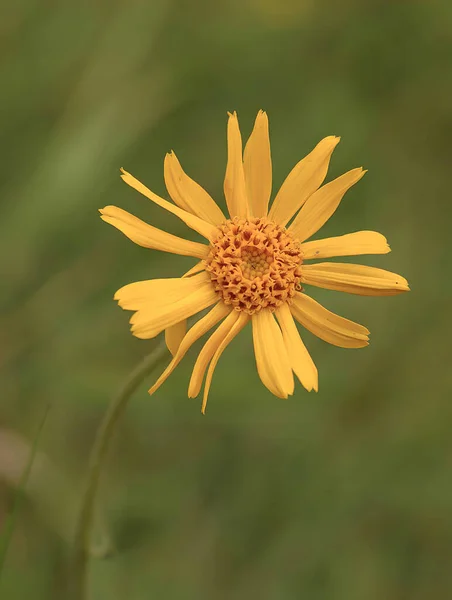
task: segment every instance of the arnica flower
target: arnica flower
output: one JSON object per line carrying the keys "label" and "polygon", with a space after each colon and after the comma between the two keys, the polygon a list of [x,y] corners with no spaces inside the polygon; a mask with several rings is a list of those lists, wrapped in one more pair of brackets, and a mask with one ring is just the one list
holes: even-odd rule
{"label": "arnica flower", "polygon": [[[224,183],[224,190],[229,216],[225,215],[207,191],[185,173],[173,151],[165,156],[164,178],[172,203],[158,196],[123,169],[121,178],[131,187],[178,217],[207,240],[205,244],[186,240],[153,227],[118,207],[108,206],[101,210],[102,219],[115,227],[139,246],[197,258],[199,262],[182,277],[141,281],[124,286],[116,292],[115,298],[123,309],[135,311],[130,320],[133,335],[144,339],[153,338],[164,331],[167,345],[174,358],[149,391],[152,395],[168,377],[196,341],[217,325],[199,353],[189,382],[188,397],[197,397],[207,371],[202,406],[204,413],[214,370],[221,355],[233,338],[251,321],[257,370],[264,385],[276,396],[286,398],[294,392],[294,372],[307,391],[318,390],[318,372],[299,334],[296,322],[330,344],[346,348],[358,348],[368,345],[368,328],[330,312],[305,293],[305,284],[365,296],[391,296],[410,290],[407,281],[401,276],[379,268],[340,262],[319,262],[308,265],[309,260],[366,254],[384,254],[390,251],[386,238],[376,231],[362,231],[325,239],[308,241],[334,213],[347,190],[360,180],[365,172],[361,167],[353,169],[323,186],[332,153],[339,141],[339,137],[327,136],[292,169],[269,207],[272,185],[272,168],[267,114],[260,110],[244,151],[236,113],[229,115],[227,130],[228,159]],[[206,309],[210,310],[187,331],[187,319]]]}

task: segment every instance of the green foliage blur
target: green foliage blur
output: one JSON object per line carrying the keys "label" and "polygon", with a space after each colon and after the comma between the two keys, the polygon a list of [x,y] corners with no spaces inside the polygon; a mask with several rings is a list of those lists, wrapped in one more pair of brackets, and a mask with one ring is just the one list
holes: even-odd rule
{"label": "green foliage blur", "polygon": [[413,292],[393,298],[367,298],[314,289],[311,294],[332,310],[367,326],[372,332],[370,347],[358,351],[332,347],[306,332],[302,335],[319,369],[320,392],[307,394],[298,383],[294,396],[284,401],[270,395],[257,378],[249,327],[229,346],[216,370],[205,417],[200,414],[200,399],[187,399],[186,390],[199,343],[153,398],[146,393],[156,374],[136,394],[116,436],[102,484],[99,544],[107,526],[116,547],[110,559],[92,559],[91,600],[206,599],[412,600],[452,598],[452,458],[451,281],[447,249],[452,212],[450,194],[452,110],[452,4],[446,0],[344,0],[338,3],[309,0],[201,0],[19,1],[2,3],[0,22],[0,154],[0,525],[5,522],[35,432],[48,402],[51,408],[8,556],[0,592],[1,600],[64,600],[65,563],[93,437],[114,390],[157,342],[133,339],[128,330],[128,316],[111,299],[116,289],[134,280],[179,276],[194,263],[190,259],[142,249],[100,220],[97,209],[113,203],[176,235],[199,239],[184,224],[123,184],[118,176],[121,165],[164,197],[163,158],[173,148],[185,169],[224,206],[222,187],[226,157],[226,112],[237,109],[244,139],[249,135],[258,108],[270,115],[275,191],[293,166],[326,134],[343,136],[332,160],[329,179],[361,164],[370,171],[348,194],[319,237],[369,229],[384,232],[394,252],[361,260],[405,275]]}

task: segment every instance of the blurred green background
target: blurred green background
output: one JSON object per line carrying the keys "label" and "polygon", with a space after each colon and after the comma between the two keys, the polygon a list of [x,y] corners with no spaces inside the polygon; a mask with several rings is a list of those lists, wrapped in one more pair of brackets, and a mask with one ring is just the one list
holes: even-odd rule
{"label": "blurred green background", "polygon": [[224,207],[222,188],[226,156],[226,111],[238,110],[244,139],[249,135],[258,108],[269,112],[276,190],[292,167],[326,134],[343,136],[333,158],[329,178],[362,164],[370,173],[351,191],[319,237],[372,228],[387,235],[393,253],[362,261],[400,273],[409,279],[413,292],[394,298],[366,298],[312,289],[312,294],[330,309],[368,326],[373,335],[369,348],[345,351],[303,334],[320,372],[320,392],[308,394],[299,386],[287,402],[273,397],[257,380],[249,327],[227,349],[216,370],[206,416],[200,414],[200,400],[187,399],[186,391],[198,344],[154,398],[146,394],[154,375],[140,388],[119,428],[103,481],[101,503],[117,549],[114,557],[92,561],[92,600],[203,599],[411,600],[452,597],[452,376],[450,367],[451,281],[446,245],[452,214],[450,195],[452,112],[452,5],[449,1],[355,0],[324,4],[313,0],[141,1],[20,0],[2,4],[0,23],[0,127],[2,174],[0,178],[0,523],[11,507],[14,490],[46,403],[52,406],[40,443],[40,450],[9,552],[0,593],[2,600],[62,598],[65,559],[93,436],[113,392],[156,342],[136,340],[128,333],[128,316],[111,300],[116,288],[135,280],[181,275],[193,261],[140,248],[100,220],[96,209],[113,203],[172,233],[197,239],[184,224],[125,186],[118,177],[121,165],[163,196],[163,157],[172,148],[189,174],[204,185]]}

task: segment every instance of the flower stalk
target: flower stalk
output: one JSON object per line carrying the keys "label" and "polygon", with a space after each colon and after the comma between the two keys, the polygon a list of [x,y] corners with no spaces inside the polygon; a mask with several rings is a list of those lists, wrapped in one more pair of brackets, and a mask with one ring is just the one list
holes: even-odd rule
{"label": "flower stalk", "polygon": [[92,535],[95,519],[96,501],[99,488],[101,475],[110,444],[119,422],[133,394],[146,377],[167,357],[168,351],[163,342],[135,368],[118,392],[113,398],[97,431],[90,456],[86,483],[76,521],[73,551],[69,584],[69,597],[73,600],[88,600],[88,572],[89,560],[91,553]]}

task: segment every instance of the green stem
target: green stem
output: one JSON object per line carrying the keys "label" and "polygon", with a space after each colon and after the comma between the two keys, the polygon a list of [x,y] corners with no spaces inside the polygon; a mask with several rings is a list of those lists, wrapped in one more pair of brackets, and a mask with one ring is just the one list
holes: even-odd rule
{"label": "green stem", "polygon": [[103,419],[98,428],[90,456],[86,484],[76,522],[74,544],[70,578],[70,592],[69,597],[74,600],[88,600],[88,566],[91,549],[92,532],[94,523],[95,505],[103,466],[110,444],[118,423],[128,404],[131,397],[141,383],[167,356],[166,345],[160,345],[136,367],[117,394],[112,400]]}

